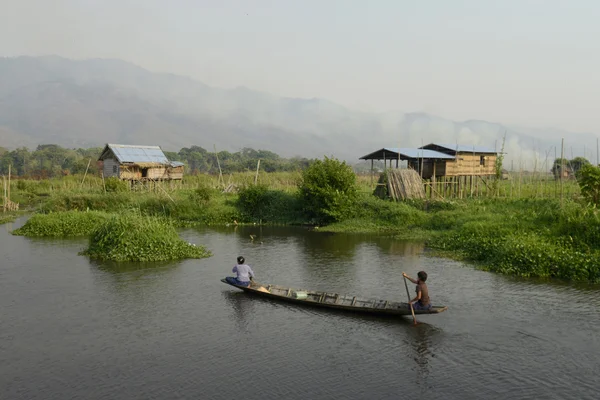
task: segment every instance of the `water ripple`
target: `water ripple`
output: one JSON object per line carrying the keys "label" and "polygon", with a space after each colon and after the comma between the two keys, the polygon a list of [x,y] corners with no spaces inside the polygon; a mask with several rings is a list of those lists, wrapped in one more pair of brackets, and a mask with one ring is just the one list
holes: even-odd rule
{"label": "water ripple", "polygon": [[[0,399],[54,399],[77,398],[114,399],[242,398],[253,399],[305,398],[310,399],[394,399],[408,397],[435,399],[595,399],[600,385],[600,338],[600,286],[561,284],[505,277],[480,271],[453,261],[434,258],[423,252],[423,244],[370,236],[348,235],[323,235],[301,229],[253,227],[183,230],[182,234],[188,241],[206,245],[215,255],[209,259],[150,265],[114,265],[91,262],[77,254],[82,242],[35,241],[0,232],[0,304]],[[382,318],[301,307],[250,296],[218,281],[229,273],[239,253],[254,267],[260,281],[303,288],[403,301],[407,298],[401,271],[414,275],[424,268],[429,274],[430,295],[435,303],[450,306],[445,314],[418,317],[420,323],[414,327],[411,318]],[[248,240],[251,233],[260,239]]]}

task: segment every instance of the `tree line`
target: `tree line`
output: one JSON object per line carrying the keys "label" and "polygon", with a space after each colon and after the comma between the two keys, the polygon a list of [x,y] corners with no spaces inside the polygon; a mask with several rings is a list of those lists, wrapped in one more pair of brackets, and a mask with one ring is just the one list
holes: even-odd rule
{"label": "tree line", "polygon": [[[0,174],[7,175],[10,167],[12,176],[25,177],[39,179],[86,173],[86,169],[90,174],[99,173],[97,161],[104,147],[68,149],[55,144],[44,144],[31,151],[24,146],[11,151],[0,146]],[[179,152],[163,151],[170,161],[184,162],[187,174],[212,173],[218,173],[220,168],[223,173],[230,173],[255,170],[260,159],[260,170],[268,172],[279,172],[304,170],[316,160],[298,157],[284,158],[270,151],[245,148],[237,152],[220,151],[216,153],[210,152],[199,146],[183,147]]]}
{"label": "tree line", "polygon": [[562,172],[563,177],[574,177],[578,176],[580,170],[585,166],[592,165],[590,161],[583,157],[576,157],[571,160],[564,158],[556,158],[550,171],[554,176],[555,178],[559,178]]}

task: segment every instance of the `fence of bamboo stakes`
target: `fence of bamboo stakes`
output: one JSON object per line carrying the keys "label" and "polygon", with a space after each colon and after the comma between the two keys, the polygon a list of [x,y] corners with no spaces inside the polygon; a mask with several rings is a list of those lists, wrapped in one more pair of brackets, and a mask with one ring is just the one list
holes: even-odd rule
{"label": "fence of bamboo stakes", "polygon": [[387,169],[387,183],[389,196],[395,200],[414,199],[425,199],[425,189],[422,180],[417,171],[410,169]]}
{"label": "fence of bamboo stakes", "polygon": [[11,171],[11,166],[9,164],[8,183],[5,176],[3,176],[4,195],[3,198],[3,212],[12,211],[18,211],[19,207],[19,203],[12,202],[10,199],[10,193]]}

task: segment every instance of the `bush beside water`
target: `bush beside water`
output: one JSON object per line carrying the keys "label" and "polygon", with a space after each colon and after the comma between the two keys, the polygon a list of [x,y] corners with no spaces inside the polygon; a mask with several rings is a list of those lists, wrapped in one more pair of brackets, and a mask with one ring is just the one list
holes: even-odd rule
{"label": "bush beside water", "polygon": [[109,218],[104,224],[94,231],[89,240],[89,247],[81,253],[95,259],[118,261],[162,261],[192,258],[206,258],[212,254],[203,247],[190,244],[180,239],[172,222],[163,218],[144,216],[134,213],[115,215]]}
{"label": "bush beside water", "polygon": [[36,214],[30,217],[22,227],[14,231],[12,234],[33,237],[74,237],[90,235],[97,227],[106,221],[109,216],[107,213],[98,211],[81,212],[79,211],[69,211],[65,212],[59,212],[47,214]]}

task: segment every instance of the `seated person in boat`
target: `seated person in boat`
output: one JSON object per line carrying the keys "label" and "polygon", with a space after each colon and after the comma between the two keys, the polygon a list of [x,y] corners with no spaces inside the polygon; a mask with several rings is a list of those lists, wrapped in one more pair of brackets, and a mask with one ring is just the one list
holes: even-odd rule
{"label": "seated person in boat", "polygon": [[237,259],[237,265],[233,266],[232,272],[236,273],[236,277],[227,277],[225,278],[229,283],[240,286],[251,286],[251,281],[254,277],[254,273],[250,266],[246,264],[244,257],[240,256]]}
{"label": "seated person in boat", "polygon": [[414,310],[427,310],[432,307],[428,293],[428,288],[426,284],[427,276],[427,272],[421,271],[417,274],[419,279],[415,280],[403,272],[403,276],[409,280],[416,285],[416,297],[409,302],[412,304]]}

